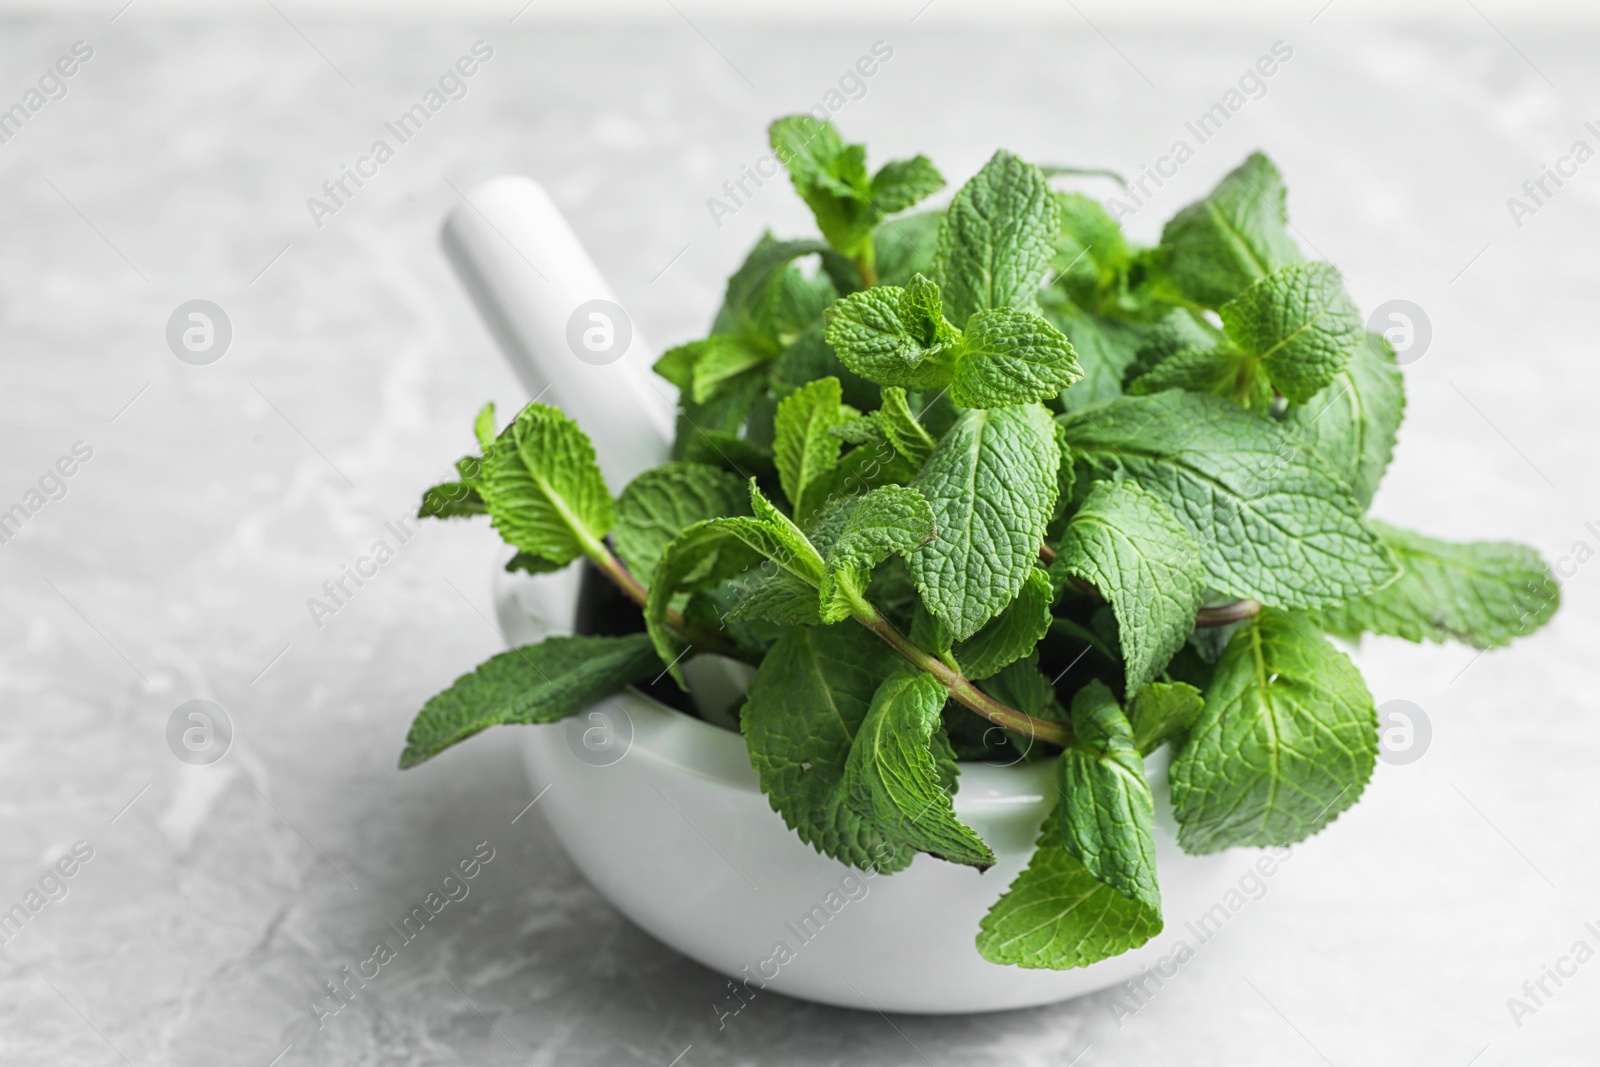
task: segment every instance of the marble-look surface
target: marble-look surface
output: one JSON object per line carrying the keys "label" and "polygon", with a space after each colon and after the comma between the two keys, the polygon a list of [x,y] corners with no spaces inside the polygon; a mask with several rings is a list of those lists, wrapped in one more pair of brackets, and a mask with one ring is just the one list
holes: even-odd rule
{"label": "marble-look surface", "polygon": [[[0,554],[0,909],[20,900],[75,841],[94,855],[0,952],[0,1060],[7,1064],[1001,1064],[1574,1064],[1594,1062],[1600,962],[1586,963],[1518,1026],[1505,1003],[1600,921],[1597,567],[1576,566],[1559,619],[1537,639],[1494,654],[1370,641],[1358,654],[1377,700],[1415,700],[1433,720],[1432,748],[1411,766],[1381,766],[1365,800],[1296,857],[1136,1016],[1118,1019],[1107,997],[985,1018],[885,1018],[765,997],[719,1030],[712,1008],[725,983],[631,928],[573,872],[537,815],[510,730],[494,731],[415,771],[393,769],[408,721],[423,700],[499,646],[485,615],[497,538],[480,524],[426,527],[320,629],[305,605],[470,445],[470,419],[482,401],[524,399],[438,251],[436,224],[473,182],[513,170],[547,182],[648,337],[670,344],[703,329],[725,276],[763,227],[802,233],[804,210],[784,185],[770,184],[718,228],[705,202],[760,154],[768,118],[812,105],[879,39],[894,55],[837,118],[880,159],[923,150],[959,180],[1000,144],[1036,159],[1139,170],[1280,38],[1294,57],[1129,223],[1140,238],[1258,145],[1285,170],[1302,245],[1341,266],[1363,308],[1406,297],[1429,312],[1433,347],[1407,370],[1410,414],[1376,513],[1443,535],[1516,537],[1561,558],[1580,540],[1600,548],[1595,406],[1600,163],[1589,163],[1518,229],[1504,201],[1581,137],[1600,100],[1596,34],[1474,21],[1446,30],[1360,28],[1307,2],[1270,25],[1145,31],[1071,21],[1023,33],[942,26],[907,10],[825,31],[710,23],[548,27],[529,15],[467,22],[326,21],[292,7],[240,21],[194,21],[141,10],[6,23],[0,35],[0,104],[10,104],[79,39],[94,56],[0,153],[0,508],[9,507],[79,440],[94,454]],[[319,230],[304,203],[480,38],[495,54],[449,106]],[[321,1029],[308,1003],[483,841],[495,851],[465,900],[450,907]],[[222,704],[237,730],[232,752],[211,767],[180,764],[164,741],[168,715],[193,697]],[[235,338],[220,363],[181,364],[162,339],[169,312],[197,296],[226,308]]]}

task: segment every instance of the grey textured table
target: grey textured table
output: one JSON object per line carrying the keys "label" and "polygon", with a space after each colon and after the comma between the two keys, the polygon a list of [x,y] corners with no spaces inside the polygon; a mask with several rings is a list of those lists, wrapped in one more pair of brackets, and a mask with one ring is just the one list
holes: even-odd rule
{"label": "grey textured table", "polygon": [[[0,551],[0,909],[22,901],[76,841],[93,854],[0,950],[0,1060],[8,1064],[968,1064],[1573,1064],[1593,1062],[1600,963],[1586,962],[1519,1019],[1506,1006],[1600,921],[1596,573],[1572,557],[1563,613],[1541,637],[1489,655],[1376,640],[1358,652],[1377,700],[1409,699],[1427,709],[1435,736],[1419,762],[1380,768],[1365,800],[1295,859],[1131,1019],[1107,997],[985,1018],[887,1018],[764,998],[719,1031],[712,1009],[724,981],[637,932],[584,884],[543,827],[507,729],[402,775],[393,768],[408,720],[424,699],[498,647],[486,615],[495,536],[477,524],[426,527],[319,629],[305,606],[467,449],[477,406],[524,399],[439,254],[436,225],[475,181],[512,170],[546,181],[647,335],[666,344],[702,331],[727,273],[764,226],[799,234],[808,220],[786,185],[769,182],[718,227],[706,202],[761,153],[766,120],[817,103],[879,39],[894,53],[836,119],[880,159],[923,150],[959,180],[1000,144],[1038,160],[1138,168],[1155,160],[1280,38],[1294,55],[1128,224],[1139,238],[1259,145],[1283,166],[1301,244],[1342,267],[1363,308],[1406,297],[1429,312],[1434,342],[1407,371],[1410,413],[1377,513],[1442,535],[1521,538],[1555,559],[1599,542],[1594,409],[1599,163],[1589,163],[1517,227],[1505,201],[1580,138],[1600,99],[1596,33],[1468,22],[1443,30],[1362,29],[1302,4],[1274,25],[1147,31],[1071,21],[1022,33],[909,23],[907,12],[824,30],[665,21],[618,29],[475,22],[324,21],[291,9],[241,21],[195,21],[143,11],[5,24],[0,103],[9,106],[79,39],[94,53],[0,150],[1,509],[19,501],[80,440],[92,456]],[[495,850],[464,902],[451,905],[322,1027],[308,1004],[483,841]],[[306,204],[480,38],[494,55],[426,126],[317,227]],[[195,697],[223,705],[237,734],[223,762],[187,767],[167,749],[168,715]],[[231,349],[209,367],[176,360],[162,335],[172,309],[193,297],[216,301],[233,322]]]}

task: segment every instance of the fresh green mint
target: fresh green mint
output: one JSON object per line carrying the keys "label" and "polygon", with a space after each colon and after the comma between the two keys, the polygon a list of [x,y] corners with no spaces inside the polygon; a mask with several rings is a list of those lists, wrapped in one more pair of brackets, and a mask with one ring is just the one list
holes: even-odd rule
{"label": "fresh green mint", "polygon": [[[424,517],[486,517],[514,552],[507,568],[542,574],[580,561],[613,582],[643,613],[638,631],[555,638],[497,655],[429,701],[414,721],[400,764],[407,768],[494,724],[556,722],[627,686],[668,675],[686,686],[683,664],[696,655],[731,656],[755,669],[737,721],[770,807],[806,844],[842,863],[889,875],[923,854],[983,871],[1002,858],[962,818],[958,786],[963,762],[1050,763],[1053,796],[1032,857],[975,931],[979,952],[996,963],[1058,969],[1084,966],[1142,945],[1162,930],[1156,815],[1169,807],[1186,851],[1294,844],[1320,831],[1360,798],[1374,770],[1378,739],[1374,701],[1352,661],[1330,641],[1369,634],[1497,648],[1544,625],[1559,603],[1551,571],[1533,550],[1500,542],[1448,543],[1367,517],[1404,415],[1404,377],[1384,339],[1368,334],[1337,270],[1300,254],[1279,171],[1259,152],[1168,223],[1155,247],[1133,244],[1099,202],[1051,185],[1066,177],[999,151],[941,206],[907,214],[946,184],[925,156],[867,168],[865,149],[809,115],[775,122],[771,139],[821,237],[762,238],[733,272],[707,334],[666,351],[655,370],[680,391],[673,459],[621,486],[606,485],[585,432],[553,407],[532,403],[501,427],[490,405],[473,424],[477,448],[422,497]],[[1146,758],[1169,749],[1167,779],[1146,777]]]}

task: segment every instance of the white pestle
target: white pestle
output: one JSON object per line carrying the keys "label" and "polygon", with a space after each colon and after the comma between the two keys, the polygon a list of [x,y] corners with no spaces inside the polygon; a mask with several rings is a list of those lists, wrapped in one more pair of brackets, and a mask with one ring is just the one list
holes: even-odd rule
{"label": "white pestle", "polygon": [[558,407],[576,421],[592,439],[601,469],[615,492],[640,472],[668,459],[674,422],[672,386],[651,379],[654,356],[557,206],[540,184],[521,176],[501,176],[477,186],[445,222],[442,238],[447,254],[501,348],[531,396]]}
{"label": "white pestle", "polygon": [[[507,174],[476,186],[445,221],[441,240],[454,269],[529,395],[564,410],[592,439],[599,465],[614,494],[641,472],[668,460],[674,424],[672,386],[652,376],[655,354],[644,341],[558,207],[541,185],[526,177]],[[725,720],[751,676],[747,665],[719,656],[701,656],[684,666],[697,705],[708,717]],[[555,632],[568,632],[577,589],[569,571],[538,578],[540,596],[561,606],[547,621]]]}

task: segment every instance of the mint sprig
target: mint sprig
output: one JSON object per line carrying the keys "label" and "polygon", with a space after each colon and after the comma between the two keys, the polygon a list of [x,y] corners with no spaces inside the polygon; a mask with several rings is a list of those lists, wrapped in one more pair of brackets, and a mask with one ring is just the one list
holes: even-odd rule
{"label": "mint sprig", "polygon": [[867,171],[865,149],[809,115],[778,120],[770,135],[822,237],[783,241],[765,234],[735,271],[708,334],[666,351],[656,370],[680,391],[675,457],[612,494],[583,430],[554,408],[532,403],[498,431],[492,405],[473,424],[478,450],[423,496],[424,517],[486,517],[515,552],[508,567],[542,574],[584,559],[643,609],[643,633],[553,639],[496,656],[428,702],[411,728],[401,765],[412,766],[495,723],[552,723],[627,685],[682,672],[694,655],[737,656],[756,668],[737,719],[771,808],[807,844],[845,864],[890,874],[921,853],[983,870],[997,854],[958,814],[955,799],[963,760],[1052,761],[1054,798],[1031,859],[976,930],[978,951],[993,962],[1051,969],[1086,965],[1145,943],[1163,927],[1154,830],[1164,795],[1144,775],[1144,757],[1171,748],[1170,793],[1181,846],[1193,852],[1297,842],[1323,829],[1363,793],[1377,746],[1374,703],[1353,663],[1327,639],[1371,633],[1496,648],[1545,624],[1559,601],[1551,571],[1532,549],[1496,542],[1450,543],[1391,527],[1365,514],[1392,455],[1404,404],[1403,377],[1384,341],[1369,335],[1335,268],[1300,256],[1277,169],[1258,153],[1168,223],[1156,247],[1136,247],[1104,208],[1081,194],[1053,191],[1043,170],[1000,151],[943,208],[894,218],[944,185],[921,155]]}

